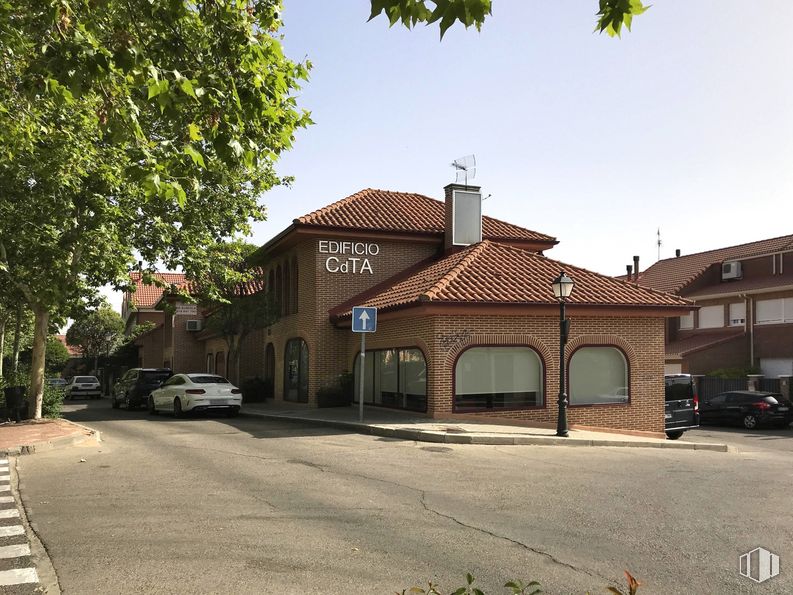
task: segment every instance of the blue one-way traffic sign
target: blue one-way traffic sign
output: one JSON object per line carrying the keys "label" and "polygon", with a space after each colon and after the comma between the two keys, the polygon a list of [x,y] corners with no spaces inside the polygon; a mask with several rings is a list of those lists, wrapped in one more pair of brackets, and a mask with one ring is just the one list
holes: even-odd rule
{"label": "blue one-way traffic sign", "polygon": [[360,333],[370,333],[376,331],[377,323],[377,309],[374,307],[353,307],[352,312],[352,331]]}

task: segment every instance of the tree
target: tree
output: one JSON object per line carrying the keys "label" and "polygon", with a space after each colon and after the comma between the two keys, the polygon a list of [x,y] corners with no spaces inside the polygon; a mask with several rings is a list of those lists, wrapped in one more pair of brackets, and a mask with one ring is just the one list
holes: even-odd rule
{"label": "tree", "polygon": [[[371,20],[381,14],[386,14],[391,26],[398,22],[411,29],[418,23],[432,24],[439,21],[440,37],[458,20],[467,28],[473,25],[479,31],[486,18],[492,15],[492,0],[430,0],[435,7],[429,7],[427,0],[371,0]],[[611,37],[620,36],[623,24],[630,31],[633,17],[646,11],[649,6],[644,6],[641,0],[599,0],[596,29],[601,33],[605,31]]]}
{"label": "tree", "polygon": [[53,336],[48,336],[46,346],[46,370],[51,373],[60,373],[70,358],[69,351],[59,339]]}
{"label": "tree", "polygon": [[95,288],[108,283],[120,289],[129,286],[128,272],[139,258],[194,275],[206,267],[206,247],[233,235],[250,232],[249,221],[265,218],[259,197],[267,189],[290,180],[277,177],[273,167],[280,154],[291,147],[295,130],[311,123],[308,113],[298,110],[293,93],[308,76],[309,63],[295,63],[284,56],[278,36],[279,0],[220,1],[216,0],[107,0],[100,2],[62,0],[52,3],[6,0],[0,4],[0,197],[0,274],[20,292],[35,316],[31,395],[36,403],[35,417],[40,417],[47,331],[51,318],[61,316],[95,293]]}
{"label": "tree", "polygon": [[265,287],[264,272],[259,268],[246,265],[246,259],[256,250],[256,246],[239,241],[215,245],[210,249],[208,257],[211,264],[197,280],[196,286],[199,300],[209,306],[211,310],[206,322],[206,328],[222,337],[225,341],[229,360],[234,366],[234,381],[240,383],[240,364],[241,346],[248,335],[254,330],[272,325],[279,318],[279,305],[272,291]]}
{"label": "tree", "polygon": [[98,371],[98,358],[110,352],[119,341],[124,331],[124,323],[120,315],[114,311],[108,303],[102,303],[99,308],[82,313],[67,330],[66,339],[68,344],[79,348],[84,358],[94,359],[94,372]]}

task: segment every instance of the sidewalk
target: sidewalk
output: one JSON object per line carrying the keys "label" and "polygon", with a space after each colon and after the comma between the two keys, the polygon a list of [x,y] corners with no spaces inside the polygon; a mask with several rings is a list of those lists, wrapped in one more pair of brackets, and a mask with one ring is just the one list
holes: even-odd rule
{"label": "sidewalk", "polygon": [[43,419],[41,420],[28,420],[18,423],[8,422],[0,424],[0,456],[27,454],[32,454],[38,451],[78,444],[87,440],[100,440],[100,432],[63,419]]}
{"label": "sidewalk", "polygon": [[432,419],[407,412],[376,407],[365,407],[363,424],[358,421],[359,412],[357,406],[311,409],[271,403],[248,403],[243,405],[241,415],[337,428],[359,433],[426,442],[454,444],[594,446],[658,448],[728,452],[727,444],[690,442],[595,431],[570,430],[567,438],[556,437],[554,429],[469,421]]}
{"label": "sidewalk", "polygon": [[[659,448],[727,452],[729,448],[724,444],[678,441],[621,434],[571,429],[567,438],[555,437],[555,429],[469,421],[433,419],[403,411],[372,407],[365,407],[363,423],[358,422],[358,408],[353,406],[317,409],[297,408],[289,404],[259,403],[245,403],[240,415],[336,428],[357,433],[432,443],[494,445],[587,446]],[[0,455],[32,454],[38,451],[78,444],[87,440],[100,440],[100,432],[64,419],[0,423]]]}

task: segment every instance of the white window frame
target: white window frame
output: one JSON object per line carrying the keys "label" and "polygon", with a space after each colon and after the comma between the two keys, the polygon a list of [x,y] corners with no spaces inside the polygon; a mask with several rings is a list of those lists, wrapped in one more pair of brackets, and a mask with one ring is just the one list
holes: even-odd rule
{"label": "white window frame", "polygon": [[742,301],[729,304],[729,313],[728,326],[734,327],[738,326],[742,326],[745,324],[746,316],[746,303]]}
{"label": "white window frame", "polygon": [[694,328],[694,312],[692,311],[685,315],[679,317],[679,330],[689,330]]}
{"label": "white window frame", "polygon": [[698,312],[697,329],[724,328],[724,304],[720,305],[702,306]]}
{"label": "white window frame", "polygon": [[[571,355],[568,367],[569,379],[569,396],[570,406],[583,406],[625,404],[629,402],[629,367],[627,359],[622,350],[612,345],[582,346]],[[623,365],[621,370],[607,370],[602,364],[610,361],[618,361]],[[589,354],[595,355],[595,365],[589,362],[578,364]],[[607,354],[608,358],[618,354],[618,358],[604,360],[600,354]],[[584,371],[579,374],[578,365],[584,365]],[[607,386],[608,381],[614,381],[613,386]],[[614,379],[619,375],[619,380]]]}
{"label": "white window frame", "polygon": [[[776,298],[765,300],[757,300],[755,303],[755,325],[763,325],[789,323],[793,323],[793,297]],[[761,309],[767,310],[761,313]],[[775,311],[769,312],[770,308]]]}

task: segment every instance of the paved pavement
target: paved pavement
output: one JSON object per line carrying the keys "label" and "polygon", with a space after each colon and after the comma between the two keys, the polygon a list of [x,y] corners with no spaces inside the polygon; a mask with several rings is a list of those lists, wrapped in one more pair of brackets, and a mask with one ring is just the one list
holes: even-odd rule
{"label": "paved pavement", "polygon": [[[683,440],[672,441],[662,438],[571,429],[567,438],[556,437],[555,429],[470,421],[432,419],[407,412],[366,406],[363,423],[359,421],[359,410],[355,407],[343,407],[319,409],[295,408],[286,405],[267,403],[253,403],[244,405],[243,415],[336,428],[359,433],[426,442],[456,444],[592,446],[659,448],[726,451],[728,446],[717,441],[698,440],[694,442]],[[0,454],[29,454],[38,450],[75,444],[87,439],[101,439],[95,429],[77,425],[67,420],[41,420],[36,422],[30,421],[18,424],[10,423],[0,425]]]}
{"label": "paved pavement", "polygon": [[37,592],[39,585],[39,578],[31,554],[31,550],[20,510],[13,494],[12,485],[12,469],[7,458],[0,458],[0,592],[18,595]]}
{"label": "paved pavement", "polygon": [[[202,417],[179,419],[111,409],[106,401],[66,406],[69,418],[102,431],[103,443],[50,450],[19,458],[20,494],[32,526],[49,551],[64,593],[390,593],[431,580],[448,592],[459,586],[468,570],[487,593],[498,593],[507,578],[539,579],[547,593],[602,593],[607,585],[625,588],[622,571],[627,568],[645,584],[639,593],[792,593],[793,578],[784,561],[793,559],[793,518],[788,501],[793,475],[788,453],[770,449],[722,452],[645,448],[560,448],[547,446],[434,444],[354,433],[344,429],[253,418]],[[738,556],[760,545],[781,556],[782,574],[759,587],[738,574]]]}

